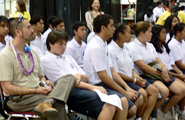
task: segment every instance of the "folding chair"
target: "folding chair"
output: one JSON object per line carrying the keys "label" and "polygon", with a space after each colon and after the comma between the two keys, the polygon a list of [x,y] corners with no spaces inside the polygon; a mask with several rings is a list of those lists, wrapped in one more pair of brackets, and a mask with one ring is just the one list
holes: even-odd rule
{"label": "folding chair", "polygon": [[2,106],[2,110],[4,110],[5,115],[9,116],[8,117],[7,120],[10,120],[12,118],[16,118],[20,120],[20,119],[24,119],[28,120],[33,119],[40,119],[38,120],[42,119],[42,120],[47,118],[42,118],[37,115],[33,112],[32,111],[20,112],[16,112],[8,109],[8,107],[6,105],[6,98],[3,93],[3,90],[0,83],[0,91]]}

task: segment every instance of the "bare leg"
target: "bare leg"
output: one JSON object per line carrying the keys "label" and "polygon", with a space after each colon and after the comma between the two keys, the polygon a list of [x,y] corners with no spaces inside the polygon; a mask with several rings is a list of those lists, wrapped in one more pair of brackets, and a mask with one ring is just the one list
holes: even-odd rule
{"label": "bare leg", "polygon": [[141,94],[140,97],[134,102],[138,110],[142,105],[143,103],[143,96]]}
{"label": "bare leg", "polygon": [[103,106],[101,111],[97,119],[98,120],[112,120],[116,110],[116,107],[107,103],[106,102]]}
{"label": "bare leg", "polygon": [[128,117],[126,118],[129,118],[135,115],[137,110],[137,109],[136,105],[132,106],[128,111]]}
{"label": "bare leg", "polygon": [[153,84],[158,88],[160,93],[161,93],[162,97],[162,100],[157,102],[156,107],[156,108],[160,108],[158,107],[161,106],[166,99],[169,94],[169,89],[160,81],[158,80],[153,83]]}
{"label": "bare leg", "polygon": [[179,102],[180,108],[183,112],[185,109],[185,97]]}
{"label": "bare leg", "polygon": [[168,113],[167,112],[172,106],[176,104],[184,97],[185,89],[184,85],[183,85],[179,82],[178,81],[174,81],[169,88],[170,91],[174,94],[169,100],[165,106],[164,106],[162,110],[163,110],[164,113]]}
{"label": "bare leg", "polygon": [[143,103],[141,107],[139,109],[138,107],[137,113],[137,117],[141,117],[143,115],[145,108],[147,104],[147,93],[142,87],[141,90],[140,88],[138,92],[142,94],[143,98]]}
{"label": "bare leg", "polygon": [[[126,98],[127,97],[123,97],[121,98],[122,106],[123,110],[121,110],[118,108],[116,108],[116,112],[114,118],[114,120],[126,120],[127,119],[128,109],[128,102]],[[105,120],[107,119],[103,119],[101,120]],[[106,112],[106,114],[107,114],[107,113]]]}
{"label": "bare leg", "polygon": [[154,108],[156,104],[158,96],[159,91],[155,86],[151,85],[149,85],[146,90],[148,95],[148,98],[146,107],[142,116],[142,120],[148,120],[150,116],[150,115],[152,112],[152,111]]}
{"label": "bare leg", "polygon": [[[185,109],[184,110],[185,106],[185,96],[184,99],[183,97],[179,103],[178,103],[182,111],[184,111]],[[185,83],[182,81],[178,79],[175,80],[179,81],[182,85],[184,85],[185,88]],[[184,95],[185,95],[185,94],[184,93]]]}

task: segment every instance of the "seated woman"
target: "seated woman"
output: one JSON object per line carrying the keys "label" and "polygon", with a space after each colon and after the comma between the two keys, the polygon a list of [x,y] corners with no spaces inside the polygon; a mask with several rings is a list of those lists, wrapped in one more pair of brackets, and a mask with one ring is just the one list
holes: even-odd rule
{"label": "seated woman", "polygon": [[158,108],[165,100],[169,94],[169,91],[173,93],[173,95],[165,105],[163,106],[162,111],[164,113],[165,113],[174,105],[180,101],[183,97],[184,96],[180,94],[184,92],[184,90],[180,89],[177,90],[177,86],[179,85],[179,82],[175,81],[175,79],[174,77],[170,78],[170,76],[168,74],[168,70],[160,60],[157,53],[155,49],[151,43],[149,43],[152,37],[152,27],[149,23],[141,21],[142,22],[138,22],[135,26],[135,31],[136,39],[132,42],[129,45],[129,49],[133,58],[133,60],[135,64],[135,68],[138,74],[140,75],[149,82],[155,85],[159,90],[162,96],[162,100],[157,102],[156,107]]}
{"label": "seated woman", "polygon": [[115,26],[116,29],[114,35],[113,34],[113,39],[109,45],[108,46],[109,51],[113,66],[113,67],[117,73],[118,72],[119,74],[126,82],[131,88],[137,91],[142,94],[143,98],[144,98],[144,102],[141,108],[138,109],[137,115],[138,117],[142,117],[142,120],[148,120],[152,111],[154,108],[157,101],[159,91],[158,90],[158,89],[148,82],[143,79],[135,72],[134,68],[134,64],[131,58],[131,56],[129,52],[127,47],[123,44],[130,42],[131,38],[131,30],[129,26],[122,23],[117,23]]}
{"label": "seated woman", "polygon": [[[59,30],[53,30],[48,36],[46,43],[49,52],[45,53],[47,54],[41,58],[41,59],[46,76],[53,82],[54,82],[61,77],[65,75],[70,74],[74,75],[76,78],[76,86],[77,87],[72,90],[68,90],[68,86],[61,86],[61,92],[64,90],[70,92],[69,99],[67,95],[64,95],[65,99],[68,104],[69,109],[75,110],[75,111],[97,119],[98,120],[112,120],[113,118],[116,120],[126,120],[128,112],[128,102],[126,98],[125,97],[121,99],[122,105],[123,110],[120,109],[110,104],[102,102],[97,94],[96,94],[94,89],[97,89],[106,94],[115,94],[115,91],[110,91],[111,93],[107,92],[103,87],[89,84],[88,83],[89,80],[84,71],[81,69],[73,58],[67,55],[62,55],[65,51],[66,47],[66,43],[68,36],[66,32]],[[68,98],[68,103],[67,101]]]}

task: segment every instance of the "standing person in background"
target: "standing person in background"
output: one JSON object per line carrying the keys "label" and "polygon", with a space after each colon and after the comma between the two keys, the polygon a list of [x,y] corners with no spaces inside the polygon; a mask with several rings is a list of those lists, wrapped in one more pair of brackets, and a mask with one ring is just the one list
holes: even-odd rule
{"label": "standing person in background", "polygon": [[161,15],[158,20],[156,24],[160,25],[164,25],[166,19],[171,15],[172,15],[176,14],[178,17],[180,21],[181,22],[185,23],[185,13],[182,11],[177,11],[174,9],[170,9],[172,8],[176,8],[174,7],[177,0],[168,0],[168,5],[167,5],[169,9],[170,10],[167,10],[161,14]]}
{"label": "standing person in background", "polygon": [[173,28],[178,22],[179,24],[179,19],[176,15],[172,15],[168,17],[165,21],[164,27],[166,28],[166,33],[167,31],[166,38],[165,42],[168,43],[169,43],[171,39],[173,36]]}
{"label": "standing person in background", "polygon": [[85,17],[87,25],[88,29],[89,27],[90,32],[94,31],[93,28],[93,22],[96,17],[101,14],[103,14],[105,13],[101,11],[100,5],[100,1],[98,0],[92,0],[89,7],[89,12],[88,10],[85,14]]}
{"label": "standing person in background", "polygon": [[26,7],[25,3],[21,0],[17,0],[16,4],[16,8],[17,10],[13,15],[14,18],[23,17],[29,21],[31,20],[30,14],[29,13],[26,9]]}
{"label": "standing person in background", "polygon": [[9,32],[8,25],[8,19],[4,16],[0,16],[0,52],[4,47],[5,49],[6,44],[5,37],[8,33]]}
{"label": "standing person in background", "polygon": [[156,18],[156,22],[160,16],[165,10],[163,7],[163,2],[162,1],[158,1],[157,4],[157,6],[153,9],[153,13]]}
{"label": "standing person in background", "polygon": [[46,45],[46,41],[44,41],[44,38],[42,34],[40,33],[44,31],[44,18],[42,16],[38,15],[34,15],[31,20],[30,22],[31,24],[34,28],[36,35],[36,36],[35,40],[30,42],[30,44],[39,47],[42,52],[42,54],[45,54],[46,48],[47,50]]}

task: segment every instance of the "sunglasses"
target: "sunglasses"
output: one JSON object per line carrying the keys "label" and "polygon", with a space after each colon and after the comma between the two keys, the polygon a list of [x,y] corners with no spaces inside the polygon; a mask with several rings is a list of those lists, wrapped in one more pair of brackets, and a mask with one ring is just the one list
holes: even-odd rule
{"label": "sunglasses", "polygon": [[19,16],[18,21],[16,28],[17,29],[19,24],[24,20],[26,19],[24,17],[20,17]]}

